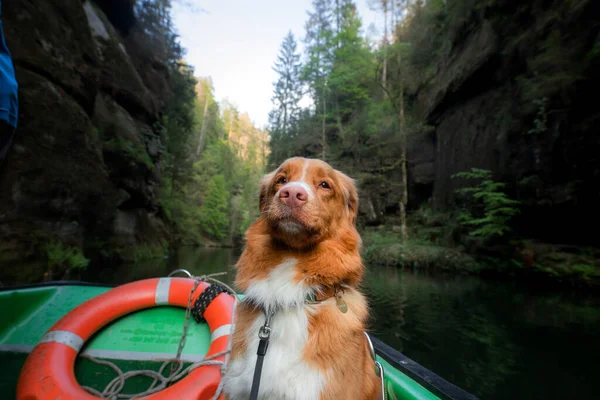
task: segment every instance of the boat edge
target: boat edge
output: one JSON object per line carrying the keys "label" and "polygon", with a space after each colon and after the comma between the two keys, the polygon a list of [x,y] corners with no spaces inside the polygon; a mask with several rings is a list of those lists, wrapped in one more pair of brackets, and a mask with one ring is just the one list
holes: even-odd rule
{"label": "boat edge", "polygon": [[453,400],[479,400],[479,398],[469,393],[457,386],[447,381],[438,375],[424,367],[369,333],[368,334],[375,348],[376,354],[384,359],[394,367],[419,383],[426,386],[428,389],[438,393],[445,398]]}

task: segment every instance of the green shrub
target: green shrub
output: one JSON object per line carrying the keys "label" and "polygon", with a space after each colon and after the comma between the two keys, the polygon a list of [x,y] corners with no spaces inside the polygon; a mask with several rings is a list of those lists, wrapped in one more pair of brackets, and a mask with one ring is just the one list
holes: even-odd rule
{"label": "green shrub", "polygon": [[402,244],[401,239],[397,233],[384,230],[380,232],[365,231],[362,235],[364,245],[362,253],[365,262],[371,265],[381,265],[415,269],[458,271],[465,273],[475,273],[481,270],[482,266],[474,257],[455,249],[423,242],[410,242],[406,245]]}
{"label": "green shrub", "polygon": [[56,267],[70,269],[83,269],[87,267],[89,260],[85,258],[82,252],[79,248],[68,246],[58,241],[52,241],[46,244],[46,249],[48,260],[48,267],[51,268]]}
{"label": "green shrub", "polygon": [[422,204],[419,208],[415,210],[408,215],[408,219],[409,235],[412,242],[426,245],[455,246],[453,238],[455,231],[459,229],[459,223],[451,213],[438,211],[434,210],[429,204]]}
{"label": "green shrub", "polygon": [[491,171],[477,168],[472,168],[470,172],[461,172],[452,176],[456,177],[481,180],[476,187],[462,188],[457,190],[458,193],[470,195],[474,201],[476,210],[480,216],[475,216],[468,210],[464,210],[459,216],[459,220],[461,224],[473,229],[469,232],[470,236],[483,238],[487,239],[495,236],[500,237],[511,230],[509,223],[512,217],[519,213],[518,205],[519,201],[510,198],[503,191],[505,183],[495,182],[491,177]]}
{"label": "green shrub", "polygon": [[104,148],[110,151],[127,155],[130,158],[141,164],[146,165],[150,170],[154,170],[155,166],[146,150],[145,146],[143,144],[137,143],[118,137],[107,140],[104,144]]}

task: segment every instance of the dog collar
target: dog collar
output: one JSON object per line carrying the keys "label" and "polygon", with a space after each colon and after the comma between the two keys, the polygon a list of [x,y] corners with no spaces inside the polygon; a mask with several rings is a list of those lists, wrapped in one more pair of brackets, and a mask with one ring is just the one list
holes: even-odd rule
{"label": "dog collar", "polygon": [[[309,291],[304,298],[303,304],[310,305],[316,305],[335,297],[337,307],[342,313],[346,313],[348,309],[347,304],[343,298],[345,291],[344,285],[336,284],[332,286],[322,286]],[[280,307],[270,308],[272,307],[267,308],[262,304],[249,297],[245,297],[242,302],[254,308],[261,309],[265,314],[269,311],[275,311]]]}
{"label": "dog collar", "polygon": [[[336,306],[342,313],[346,313],[348,309],[347,305],[342,296],[345,294],[344,288],[340,285],[336,284],[331,287],[318,291],[310,291],[306,296],[304,302],[306,304],[315,305],[313,304],[318,304],[330,298],[335,297],[336,301]],[[319,294],[325,297],[319,298]]]}

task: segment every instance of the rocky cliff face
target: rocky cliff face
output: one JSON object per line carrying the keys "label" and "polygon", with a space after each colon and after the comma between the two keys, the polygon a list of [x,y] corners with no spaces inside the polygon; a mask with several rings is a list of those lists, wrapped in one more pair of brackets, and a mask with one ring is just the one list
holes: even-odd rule
{"label": "rocky cliff face", "polygon": [[85,249],[87,256],[96,256],[105,248],[131,249],[137,246],[160,246],[169,238],[169,231],[160,217],[156,194],[160,162],[159,152],[160,140],[152,128],[170,94],[167,69],[144,44],[144,33],[130,21],[116,29],[99,6],[88,0],[30,1],[4,4],[3,15],[6,40],[13,56],[20,89],[19,125],[15,142],[0,184],[0,280],[6,282],[18,280],[39,280],[45,269],[34,268],[18,279],[11,275],[11,263],[21,263],[24,254],[36,260],[42,255],[45,243],[55,241]]}
{"label": "rocky cliff face", "polygon": [[425,120],[436,129],[431,139],[413,143],[409,150],[410,172],[412,179],[413,204],[432,196],[434,206],[440,209],[451,209],[454,204],[454,192],[462,183],[450,177],[455,173],[475,167],[492,170],[495,179],[507,183],[510,194],[524,203],[522,215],[518,223],[521,235],[551,242],[578,244],[599,244],[600,236],[584,234],[583,226],[599,221],[600,143],[598,133],[600,113],[594,105],[600,82],[600,8],[597,2],[584,0],[519,2],[510,0],[495,0],[474,4],[463,20],[448,36],[450,51],[439,60],[436,77],[421,88],[419,93]]}

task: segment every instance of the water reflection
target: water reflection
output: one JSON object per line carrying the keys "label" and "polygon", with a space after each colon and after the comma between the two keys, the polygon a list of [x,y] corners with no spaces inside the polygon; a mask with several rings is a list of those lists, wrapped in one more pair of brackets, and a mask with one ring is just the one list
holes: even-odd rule
{"label": "water reflection", "polygon": [[143,279],[157,277],[164,277],[179,268],[187,269],[194,275],[201,275],[227,271],[227,275],[217,278],[228,284],[232,283],[235,277],[235,263],[240,254],[240,249],[182,247],[171,252],[170,257],[163,259],[156,259],[122,266],[104,266],[93,268],[88,268],[82,276],[83,280],[106,283],[117,284]]}
{"label": "water reflection", "polygon": [[226,272],[228,273],[225,275],[216,278],[228,284],[232,284],[235,278],[235,270],[234,266],[241,252],[239,249],[192,248],[179,249],[168,261],[167,266],[169,272],[179,268],[184,268],[194,275],[199,275]]}
{"label": "water reflection", "polygon": [[484,399],[549,399],[592,398],[597,394],[592,378],[596,369],[595,362],[588,355],[600,352],[600,315],[598,298],[586,298],[576,294],[563,294],[536,292],[515,285],[489,282],[473,277],[437,277],[385,268],[373,268],[367,274],[364,286],[369,298],[372,309],[374,333],[389,344],[436,373]]}

